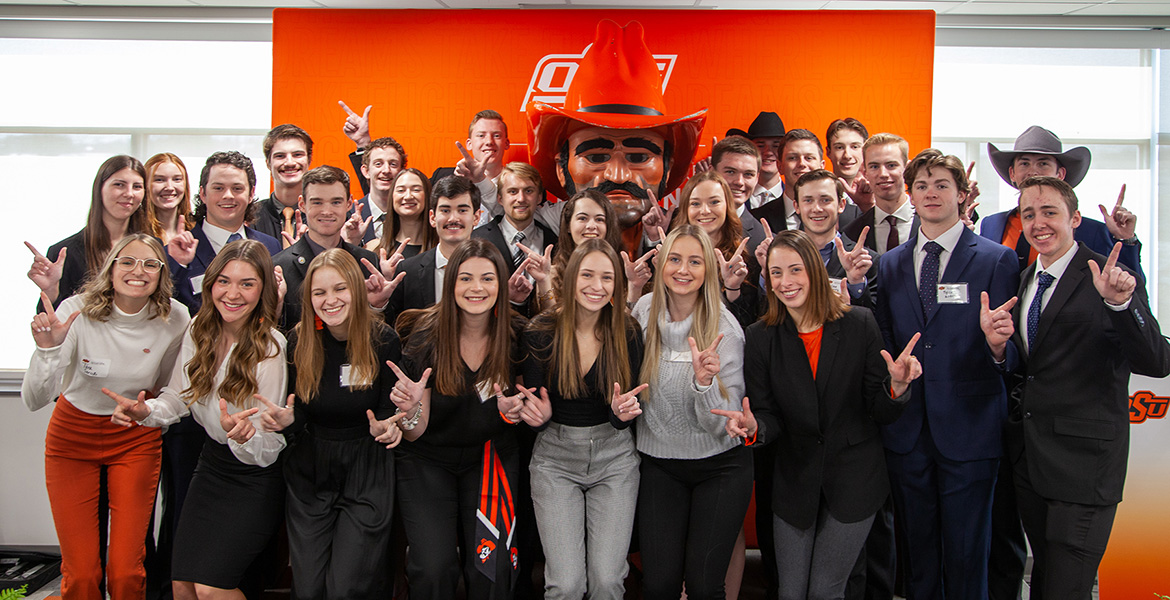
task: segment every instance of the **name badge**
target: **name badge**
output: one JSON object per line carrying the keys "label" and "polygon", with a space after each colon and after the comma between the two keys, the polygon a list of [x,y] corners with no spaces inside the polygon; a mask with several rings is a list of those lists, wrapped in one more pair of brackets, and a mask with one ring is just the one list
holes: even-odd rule
{"label": "name badge", "polygon": [[843,279],[839,278],[830,277],[829,280],[832,288],[834,292],[840,292]]}
{"label": "name badge", "polygon": [[937,284],[937,304],[969,304],[968,289],[968,283],[947,283],[947,284]]}
{"label": "name badge", "polygon": [[482,382],[477,385],[477,391],[479,395],[481,404],[486,402],[495,395],[493,390],[493,386],[487,382]]}
{"label": "name badge", "polygon": [[199,295],[201,294],[203,279],[204,281],[205,274],[200,274],[200,275],[191,277],[190,280],[192,288],[193,295]]}
{"label": "name badge", "polygon": [[84,374],[91,377],[104,378],[108,376],[110,363],[109,359],[104,359],[82,358],[82,369]]}
{"label": "name badge", "polygon": [[349,364],[343,364],[340,368],[340,386],[344,388],[348,387],[352,384],[351,365]]}

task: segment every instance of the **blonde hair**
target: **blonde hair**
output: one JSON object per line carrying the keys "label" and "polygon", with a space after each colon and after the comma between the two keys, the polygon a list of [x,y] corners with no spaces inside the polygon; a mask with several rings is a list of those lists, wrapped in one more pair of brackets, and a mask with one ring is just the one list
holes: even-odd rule
{"label": "blonde hair", "polygon": [[82,312],[87,318],[97,321],[107,321],[113,310],[115,294],[112,279],[113,266],[118,256],[130,243],[140,242],[148,246],[154,254],[154,257],[162,262],[162,267],[158,273],[159,278],[155,290],[150,296],[148,305],[153,307],[153,313],[150,318],[160,317],[165,321],[169,319],[173,286],[167,266],[165,251],[157,239],[144,233],[133,233],[123,236],[106,256],[97,274],[89,280],[80,292],[83,302]]}
{"label": "blonde hair", "polygon": [[[698,226],[691,224],[682,224],[669,233],[660,247],[658,256],[660,261],[667,260],[675,244],[680,238],[689,237],[698,241],[702,249],[705,271],[705,275],[694,310],[690,334],[700,349],[711,345],[719,334],[722,305],[719,276],[715,250],[708,235]],[[640,383],[655,384],[661,355],[662,340],[659,323],[667,308],[667,295],[671,293],[665,283],[664,270],[660,266],[654,278],[648,318],[645,330],[645,352],[640,375]],[[728,393],[720,377],[716,375],[721,395],[728,400]]]}
{"label": "blonde hair", "polygon": [[335,248],[326,250],[314,258],[307,269],[301,289],[303,293],[301,319],[296,326],[297,342],[293,358],[297,371],[295,393],[302,402],[307,403],[313,400],[317,395],[324,366],[323,328],[317,326],[318,321],[312,304],[312,284],[314,276],[323,269],[333,269],[343,278],[351,294],[347,327],[346,355],[353,379],[350,385],[352,389],[369,389],[379,372],[377,347],[387,326],[382,322],[379,315],[370,309],[364,279],[357,261],[346,251]]}
{"label": "blonde hair", "polygon": [[[272,339],[272,329],[277,310],[277,293],[272,261],[266,247],[258,241],[246,239],[226,244],[206,270],[202,287],[203,302],[190,327],[191,336],[196,346],[195,357],[185,365],[190,384],[182,393],[189,404],[200,401],[213,392],[238,407],[250,407],[256,404],[252,396],[258,391],[256,368],[260,362],[277,354],[279,349]],[[217,348],[223,333],[223,319],[211,299],[213,285],[231,261],[241,261],[253,267],[262,284],[260,300],[243,325],[226,368],[226,376],[217,389],[213,388],[219,361],[227,358],[218,356]]]}

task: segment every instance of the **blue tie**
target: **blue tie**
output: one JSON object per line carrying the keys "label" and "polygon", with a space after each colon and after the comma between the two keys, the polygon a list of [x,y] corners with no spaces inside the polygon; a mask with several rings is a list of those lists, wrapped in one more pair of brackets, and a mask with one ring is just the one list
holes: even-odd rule
{"label": "blue tie", "polygon": [[1038,327],[1041,313],[1042,301],[1045,291],[1051,286],[1055,279],[1052,275],[1044,271],[1040,271],[1037,276],[1037,287],[1035,295],[1030,305],[1027,317],[1027,331],[1028,349],[1030,354],[1034,349],[1034,341],[1038,331]]}
{"label": "blue tie", "polygon": [[238,233],[233,233],[228,236],[227,242],[230,243],[243,239],[243,237]]}
{"label": "blue tie", "polygon": [[928,320],[937,304],[937,286],[939,274],[940,255],[943,250],[941,245],[933,241],[928,241],[923,248],[926,253],[921,267],[920,278],[919,294],[923,309],[924,318]]}

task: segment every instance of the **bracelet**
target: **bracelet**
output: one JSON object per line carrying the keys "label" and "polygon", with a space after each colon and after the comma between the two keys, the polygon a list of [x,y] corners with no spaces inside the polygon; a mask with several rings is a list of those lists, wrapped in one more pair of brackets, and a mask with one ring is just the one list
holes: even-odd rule
{"label": "bracelet", "polygon": [[[421,418],[421,401],[415,408],[414,415],[405,418],[399,422],[399,427],[405,431],[410,431],[416,428]],[[395,414],[400,414],[406,412],[401,409],[396,407]]]}

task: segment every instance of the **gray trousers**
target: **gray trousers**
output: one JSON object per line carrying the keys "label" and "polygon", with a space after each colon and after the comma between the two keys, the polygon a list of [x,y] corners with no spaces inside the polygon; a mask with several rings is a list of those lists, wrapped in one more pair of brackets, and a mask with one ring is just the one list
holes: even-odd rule
{"label": "gray trousers", "polygon": [[624,580],[628,571],[626,559],[631,537],[639,483],[639,460],[630,429],[617,430],[608,423],[591,427],[572,427],[551,423],[537,437],[530,466],[532,495],[536,519],[545,556],[545,599],[578,599],[587,594],[588,598],[620,600],[624,594]]}
{"label": "gray trousers", "polygon": [[797,529],[773,513],[773,521],[779,584],[779,599],[784,600],[802,600],[843,599],[849,576],[869,533],[874,519],[872,515],[860,522],[844,524],[829,515],[826,504],[822,501],[816,524],[808,529]]}

